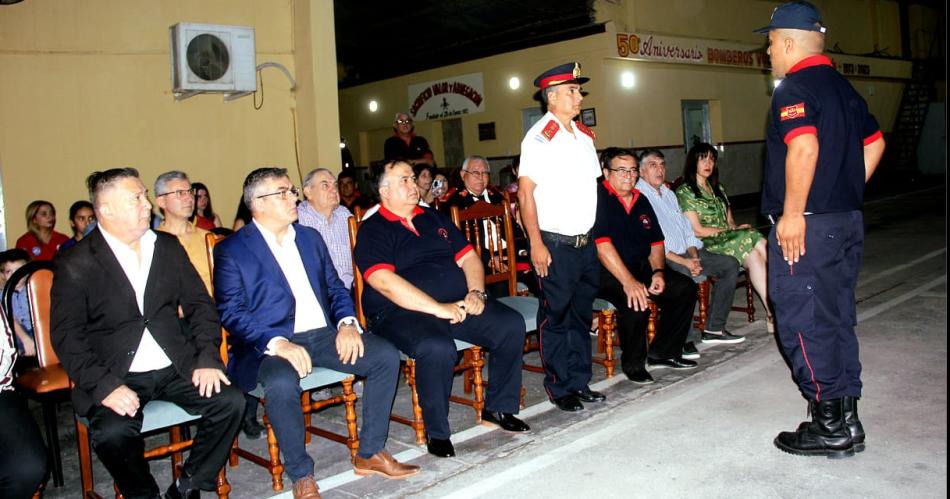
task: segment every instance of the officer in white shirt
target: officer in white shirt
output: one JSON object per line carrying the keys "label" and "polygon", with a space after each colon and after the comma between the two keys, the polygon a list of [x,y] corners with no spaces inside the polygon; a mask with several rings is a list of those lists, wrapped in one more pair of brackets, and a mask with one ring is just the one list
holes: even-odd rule
{"label": "officer in white shirt", "polygon": [[592,307],[599,285],[599,266],[595,247],[589,236],[596,217],[597,198],[596,181],[600,174],[593,130],[573,120],[579,113],[583,98],[581,87],[589,78],[581,77],[579,64],[572,62],[555,67],[541,74],[535,81],[548,111],[527,133],[522,143],[518,195],[523,222],[530,243],[532,264],[538,276],[542,295],[538,316],[541,358],[545,371],[545,388],[551,401],[563,411],[583,410],[583,402],[603,402],[606,396],[590,389],[588,385],[591,378],[591,345],[588,333],[592,318]]}

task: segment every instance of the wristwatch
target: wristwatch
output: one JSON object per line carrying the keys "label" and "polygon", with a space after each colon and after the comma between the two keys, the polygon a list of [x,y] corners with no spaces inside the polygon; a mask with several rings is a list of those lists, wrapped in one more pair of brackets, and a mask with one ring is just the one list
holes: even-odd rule
{"label": "wristwatch", "polygon": [[473,289],[474,290],[469,290],[468,294],[474,294],[480,298],[483,302],[487,300],[488,296],[486,292],[481,290]]}
{"label": "wristwatch", "polygon": [[356,319],[352,318],[345,318],[347,319],[343,319],[340,323],[340,326],[351,326],[356,327],[357,323]]}

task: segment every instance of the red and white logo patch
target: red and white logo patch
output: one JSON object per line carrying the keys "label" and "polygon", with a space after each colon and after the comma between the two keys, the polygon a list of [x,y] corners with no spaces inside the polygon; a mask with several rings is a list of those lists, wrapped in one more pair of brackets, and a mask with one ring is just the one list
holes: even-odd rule
{"label": "red and white logo patch", "polygon": [[643,215],[640,215],[639,220],[641,224],[646,230],[650,230],[652,227],[652,222],[649,216],[645,214],[641,214]]}
{"label": "red and white logo patch", "polygon": [[806,115],[804,101],[793,105],[780,108],[780,120],[783,121],[794,119],[804,118]]}

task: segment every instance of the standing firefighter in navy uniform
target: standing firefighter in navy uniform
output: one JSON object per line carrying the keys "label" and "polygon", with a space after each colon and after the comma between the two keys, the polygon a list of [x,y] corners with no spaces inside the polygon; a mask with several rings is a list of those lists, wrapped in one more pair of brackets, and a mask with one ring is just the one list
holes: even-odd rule
{"label": "standing firefighter in navy uniform", "polygon": [[540,351],[545,373],[544,386],[551,401],[563,411],[583,410],[583,402],[603,402],[606,396],[588,388],[592,374],[589,329],[592,319],[592,307],[599,285],[599,261],[590,233],[596,217],[597,199],[596,180],[600,173],[593,131],[573,119],[579,114],[582,98],[581,85],[590,79],[580,76],[580,66],[576,63],[568,63],[547,71],[534,80],[549,111],[527,133],[522,143],[518,198],[523,222],[530,244],[531,261],[539,279],[541,294],[537,320],[540,340]]}
{"label": "standing firefighter in navy uniform", "polygon": [[767,136],[768,158],[764,176],[762,211],[774,224],[769,239],[769,292],[775,306],[779,339],[801,393],[808,400],[812,420],[801,424],[796,431],[782,432],[773,441],[778,448],[791,454],[845,457],[865,449],[865,434],[856,410],[862,387],[856,324],[855,288],[863,251],[863,197],[865,184],[876,169],[885,147],[879,127],[863,99],[823,54],[825,30],[817,8],[805,1],[785,3],[774,10],[770,25],[756,32],[767,33],[773,76],[783,79],[774,92]]}

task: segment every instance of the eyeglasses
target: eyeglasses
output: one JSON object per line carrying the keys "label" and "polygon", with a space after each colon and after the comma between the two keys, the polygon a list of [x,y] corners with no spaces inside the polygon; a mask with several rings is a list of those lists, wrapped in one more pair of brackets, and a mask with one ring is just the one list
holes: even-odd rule
{"label": "eyeglasses", "polygon": [[609,171],[614,172],[622,176],[631,176],[638,175],[640,169],[630,169],[612,168],[608,168]]}
{"label": "eyeglasses", "polygon": [[166,192],[158,195],[155,197],[172,196],[180,199],[193,196],[195,195],[195,188],[185,189]]}
{"label": "eyeglasses", "polygon": [[462,170],[466,173],[479,177],[486,177],[490,176],[490,171],[480,171]]}
{"label": "eyeglasses", "polygon": [[411,124],[412,122],[412,120],[408,119],[400,119],[395,121],[395,123],[398,125]]}
{"label": "eyeglasses", "polygon": [[286,200],[292,195],[294,199],[299,198],[299,191],[294,185],[289,188],[283,189],[270,193],[256,196],[256,199],[260,199],[272,196],[279,196],[281,200]]}

